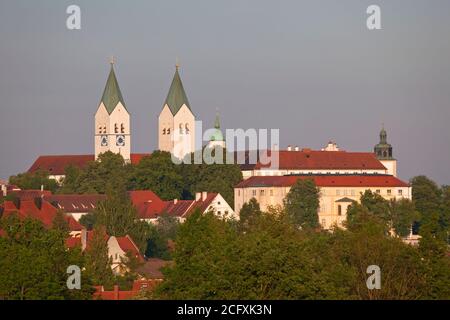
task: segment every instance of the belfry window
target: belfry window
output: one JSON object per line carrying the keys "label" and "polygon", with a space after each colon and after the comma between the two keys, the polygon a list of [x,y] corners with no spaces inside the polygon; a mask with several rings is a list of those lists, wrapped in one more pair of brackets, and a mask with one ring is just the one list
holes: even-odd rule
{"label": "belfry window", "polygon": [[183,134],[183,126],[181,123],[179,126],[179,134]]}
{"label": "belfry window", "polygon": [[115,133],[119,133],[118,124],[116,123],[114,127],[115,129]]}
{"label": "belfry window", "polygon": [[164,128],[162,132],[163,135],[167,134],[166,133],[166,129]]}
{"label": "belfry window", "polygon": [[102,126],[100,126],[99,129],[99,134],[103,133],[102,132]]}
{"label": "belfry window", "polygon": [[103,133],[106,134],[106,124],[103,128]]}
{"label": "belfry window", "polygon": [[167,128],[167,130],[166,134],[170,135],[170,128]]}
{"label": "belfry window", "polygon": [[185,130],[186,134],[189,134],[190,130],[187,122],[185,125]]}
{"label": "belfry window", "polygon": [[121,133],[125,133],[125,128],[123,122],[121,125]]}

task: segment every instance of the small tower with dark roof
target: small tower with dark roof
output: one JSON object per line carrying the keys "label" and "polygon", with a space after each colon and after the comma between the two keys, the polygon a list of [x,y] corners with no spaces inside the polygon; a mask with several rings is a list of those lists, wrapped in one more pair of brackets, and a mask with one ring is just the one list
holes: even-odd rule
{"label": "small tower with dark roof", "polygon": [[397,175],[396,171],[397,163],[396,159],[393,158],[393,150],[392,145],[387,142],[387,133],[383,125],[379,135],[380,139],[379,143],[374,146],[374,152],[378,160],[380,160],[387,169],[387,173],[395,176]]}
{"label": "small tower with dark roof", "polygon": [[112,58],[111,63],[110,71],[101,100],[95,115],[95,160],[102,153],[109,151],[116,153],[121,154],[126,162],[130,162],[131,143],[130,120],[130,116],[127,109],[114,71],[114,61]]}

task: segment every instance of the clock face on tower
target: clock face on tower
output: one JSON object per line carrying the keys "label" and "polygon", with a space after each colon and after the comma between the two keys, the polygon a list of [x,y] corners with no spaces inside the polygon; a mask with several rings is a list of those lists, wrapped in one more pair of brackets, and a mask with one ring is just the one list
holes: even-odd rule
{"label": "clock face on tower", "polygon": [[116,138],[116,145],[119,146],[125,146],[125,136],[123,135],[117,135]]}
{"label": "clock face on tower", "polygon": [[106,135],[102,135],[101,138],[101,146],[108,146],[108,137]]}

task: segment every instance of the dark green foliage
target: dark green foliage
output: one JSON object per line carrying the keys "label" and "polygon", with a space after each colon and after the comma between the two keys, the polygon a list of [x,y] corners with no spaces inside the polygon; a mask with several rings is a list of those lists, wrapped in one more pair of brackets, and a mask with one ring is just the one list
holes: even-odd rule
{"label": "dark green foliage", "polygon": [[49,173],[45,171],[37,171],[33,173],[27,173],[29,172],[19,174],[15,176],[11,176],[9,179],[9,183],[17,186],[22,189],[29,189],[40,190],[42,185],[44,188],[44,190],[48,190],[54,192],[57,190],[58,186],[57,182],[53,179],[49,179]]}
{"label": "dark green foliage", "polygon": [[92,282],[86,272],[82,271],[81,284],[81,290],[69,290],[66,285],[68,276],[66,272],[69,265],[78,265],[83,271],[84,260],[79,249],[67,250],[65,246],[66,234],[57,230],[46,230],[39,221],[30,219],[20,220],[13,215],[1,220],[0,228],[6,232],[6,236],[0,238],[0,299],[14,300],[47,299],[91,299],[94,290],[91,286]]}
{"label": "dark green foliage", "polygon": [[68,235],[69,229],[69,224],[67,220],[64,212],[60,210],[58,210],[52,222],[52,228],[58,230],[64,234]]}
{"label": "dark green foliage", "polygon": [[301,228],[315,228],[319,226],[318,212],[319,206],[319,190],[312,179],[303,180],[299,179],[291,188],[284,201],[284,205],[287,216],[292,223]]}
{"label": "dark green foliage", "polygon": [[[315,231],[311,229],[299,229],[281,216],[275,216],[264,213],[257,217],[252,225],[243,232],[233,227],[233,223],[221,220],[211,214],[202,215],[197,211],[179,228],[174,256],[174,265],[164,270],[166,279],[158,288],[156,294],[157,298],[180,299],[426,299],[432,297],[448,298],[448,280],[450,269],[443,268],[448,265],[448,258],[441,255],[428,264],[421,253],[417,248],[405,244],[399,239],[386,235],[383,223],[373,215],[365,223],[352,230],[337,229],[333,232]],[[369,290],[365,284],[368,277],[366,270],[369,265],[379,265],[382,273],[381,290]]]}
{"label": "dark green foliage", "polygon": [[172,162],[170,152],[155,151],[151,156],[143,158],[137,166],[136,164],[130,184],[134,190],[151,190],[164,200],[180,199],[183,191],[183,179],[180,173],[180,166],[175,164]]}
{"label": "dark green foliage", "polygon": [[93,238],[89,241],[89,245],[86,249],[85,253],[86,265],[86,272],[92,280],[95,285],[102,285],[106,287],[111,287],[114,281],[114,277],[111,268],[111,259],[108,254],[107,235],[105,227],[101,226],[96,226],[93,231]]}
{"label": "dark green foliage", "polygon": [[151,257],[160,258],[168,261],[171,257],[171,254],[169,246],[169,241],[175,240],[179,226],[178,221],[174,218],[167,215],[163,215],[158,218],[158,223],[155,225],[150,225],[150,230],[147,245],[146,257]]}

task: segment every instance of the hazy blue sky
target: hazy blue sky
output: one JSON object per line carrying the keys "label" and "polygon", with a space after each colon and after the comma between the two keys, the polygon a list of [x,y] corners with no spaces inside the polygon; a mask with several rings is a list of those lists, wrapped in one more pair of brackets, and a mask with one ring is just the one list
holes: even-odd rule
{"label": "hazy blue sky", "polygon": [[[241,0],[213,1],[209,0],[169,1],[110,0],[106,1],[1,0],[0,5],[0,177],[4,178],[28,169],[39,154],[93,154],[93,120],[109,70],[108,59],[112,54],[117,58],[116,72],[132,121],[132,152],[149,152],[157,148],[157,118],[171,82],[177,55],[181,63],[181,75],[193,111],[200,120],[212,125],[216,108],[220,109],[223,128],[280,128],[280,146],[295,145],[320,149],[331,138],[342,148],[351,151],[372,151],[383,121],[399,165],[399,176],[404,179],[420,174],[426,174],[440,183],[450,184],[450,1],[446,0],[370,0],[249,1]],[[366,8],[371,4],[381,5],[383,31],[369,31],[366,27]],[[82,28],[79,32],[66,30],[66,7],[76,3],[82,10]]]}

